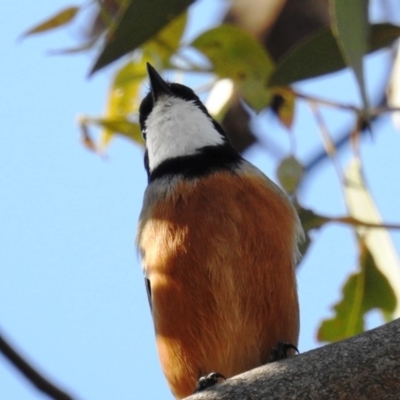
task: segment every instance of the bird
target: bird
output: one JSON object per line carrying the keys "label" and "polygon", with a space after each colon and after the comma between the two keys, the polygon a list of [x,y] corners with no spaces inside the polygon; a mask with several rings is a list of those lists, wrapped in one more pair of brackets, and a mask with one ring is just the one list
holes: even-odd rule
{"label": "bird", "polygon": [[294,355],[299,335],[299,310],[295,267],[299,257],[298,245],[303,235],[300,221],[293,205],[284,192],[256,167],[242,157],[231,145],[222,127],[211,116],[202,102],[192,89],[181,84],[166,82],[152,65],[147,62],[147,72],[151,88],[139,106],[139,121],[145,144],[144,163],[148,178],[137,230],[137,246],[140,256],[154,325],[156,345],[162,368],[172,393],[177,400],[225,379],[283,357]]}

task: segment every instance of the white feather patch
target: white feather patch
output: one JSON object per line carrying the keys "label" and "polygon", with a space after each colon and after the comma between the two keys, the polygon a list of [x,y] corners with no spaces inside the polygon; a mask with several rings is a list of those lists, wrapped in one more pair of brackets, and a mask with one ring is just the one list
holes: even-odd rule
{"label": "white feather patch", "polygon": [[211,120],[203,111],[199,109],[193,101],[186,101],[182,99],[170,96],[162,96],[157,101],[146,122],[146,146],[148,151],[150,172],[153,170],[165,160],[187,155],[194,154],[203,147],[223,144],[224,141],[219,132],[215,129]]}

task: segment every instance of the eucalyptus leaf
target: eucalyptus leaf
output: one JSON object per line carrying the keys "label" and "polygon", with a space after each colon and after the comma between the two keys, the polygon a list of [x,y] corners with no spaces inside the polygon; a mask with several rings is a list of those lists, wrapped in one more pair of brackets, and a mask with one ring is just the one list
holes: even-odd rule
{"label": "eucalyptus leaf", "polygon": [[35,34],[41,33],[61,27],[71,22],[75,17],[81,8],[76,6],[72,6],[64,9],[54,15],[46,20],[31,28],[22,34],[21,38]]}
{"label": "eucalyptus leaf", "polygon": [[368,15],[368,0],[330,0],[333,33],[336,39],[345,61],[353,70],[359,87],[363,103],[363,108],[367,116],[368,102],[364,77],[363,58],[368,49],[369,28]]}
{"label": "eucalyptus leaf", "polygon": [[[278,63],[276,68],[269,81],[269,86],[281,86],[288,85],[294,82],[317,77],[343,69],[347,66],[340,49],[330,28],[327,28],[311,35],[302,41],[297,45]],[[400,26],[384,23],[371,25],[368,47],[368,53],[370,53],[390,45],[400,36]]]}
{"label": "eucalyptus leaf", "polygon": [[141,142],[141,133],[137,131],[136,126],[129,122],[128,116],[138,109],[140,100],[140,89],[143,79],[147,76],[146,69],[146,63],[142,60],[138,62],[129,61],[117,72],[114,79],[108,96],[106,113],[104,118],[93,121],[104,128],[101,135],[100,146],[103,150],[107,146],[114,134],[122,134],[132,139],[137,142]]}
{"label": "eucalyptus leaf", "polygon": [[168,24],[157,34],[147,41],[142,47],[145,52],[158,64],[166,63],[172,55],[176,52],[179,47],[181,39],[185,29],[187,21],[187,13],[182,13]]}
{"label": "eucalyptus leaf", "polygon": [[184,11],[194,0],[170,0],[166,2],[155,0],[131,0],[122,15],[111,30],[107,34],[104,46],[91,70],[90,74],[92,74],[130,52],[136,49],[159,32],[165,26]]}
{"label": "eucalyptus leaf", "polygon": [[377,309],[381,310],[383,314],[391,313],[395,310],[397,302],[395,294],[388,280],[377,267],[374,259],[371,253],[364,243],[360,243],[360,255],[359,260],[360,268],[360,272],[351,275],[342,290],[343,297],[334,307],[335,314],[333,318],[323,321],[318,332],[318,340],[324,342],[332,342],[341,340],[363,332],[365,328],[364,323],[366,313],[373,309]]}
{"label": "eucalyptus leaf", "polygon": [[203,53],[211,62],[213,72],[221,78],[229,78],[233,80],[243,98],[251,107],[257,111],[261,110],[269,104],[271,100],[272,93],[267,87],[268,80],[274,69],[274,63],[262,45],[249,33],[239,28],[232,25],[225,24],[213,29],[207,31],[194,40],[190,45]]}
{"label": "eucalyptus leaf", "polygon": [[300,182],[304,174],[304,169],[300,162],[292,155],[284,158],[280,163],[277,169],[277,176],[280,183],[287,193],[291,194],[295,193]]}

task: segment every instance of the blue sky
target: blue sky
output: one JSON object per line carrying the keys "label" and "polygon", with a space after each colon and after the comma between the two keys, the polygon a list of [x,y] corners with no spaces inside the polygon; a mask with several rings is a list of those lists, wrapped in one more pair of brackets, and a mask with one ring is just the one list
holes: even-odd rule
{"label": "blue sky", "polygon": [[[136,225],[146,184],[141,149],[123,139],[115,139],[105,160],[89,152],[81,145],[75,120],[78,114],[100,115],[105,106],[106,96],[113,69],[108,69],[89,80],[85,78],[93,60],[92,55],[52,57],[46,55],[46,50],[72,46],[80,31],[76,28],[17,42],[17,37],[30,26],[70,3],[62,0],[35,2],[5,2],[0,18],[2,59],[0,67],[0,105],[2,150],[0,157],[0,327],[3,334],[39,368],[80,399],[172,399],[158,363],[151,320],[139,261],[134,244]],[[300,351],[306,351],[320,345],[314,339],[319,320],[330,315],[330,306],[340,298],[340,289],[349,273],[356,268],[357,255],[354,251],[354,236],[348,228],[330,224],[315,234],[313,244],[299,271],[298,280],[301,308],[301,324]],[[364,140],[362,151],[368,183],[384,219],[389,222],[400,222],[398,181],[400,137],[387,116],[372,139]],[[346,210],[332,164],[326,163],[313,174],[301,194],[301,200],[304,205],[330,215],[342,215]],[[303,91],[346,103],[358,101],[358,93],[351,73],[344,72],[297,86]],[[43,399],[0,355],[0,398],[10,400]],[[305,104],[298,104],[295,130],[300,160],[307,160],[320,143],[318,130]],[[379,86],[389,59],[387,53],[381,52],[367,62],[367,78],[371,94]],[[288,134],[266,113],[259,125],[276,139],[285,153],[289,152]],[[275,180],[275,162],[262,149],[252,148],[244,155]],[[352,117],[336,111],[323,111],[331,131],[336,134]],[[192,34],[214,13],[211,0],[199,2]],[[368,319],[369,328],[378,324],[381,320],[373,313]],[[351,154],[347,149],[339,157],[345,166]],[[400,233],[391,235],[399,252],[400,248]]]}

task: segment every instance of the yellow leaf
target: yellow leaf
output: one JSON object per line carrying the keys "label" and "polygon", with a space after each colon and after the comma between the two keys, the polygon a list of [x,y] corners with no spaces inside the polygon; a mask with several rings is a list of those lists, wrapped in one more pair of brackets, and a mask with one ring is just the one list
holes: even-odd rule
{"label": "yellow leaf", "polygon": [[25,37],[34,34],[40,33],[60,27],[67,24],[72,21],[80,9],[79,7],[73,6],[64,9],[48,19],[30,29],[21,35],[21,37]]}
{"label": "yellow leaf", "polygon": [[91,121],[96,123],[104,128],[100,140],[100,147],[104,150],[109,143],[114,133],[124,134],[137,142],[140,141],[141,134],[132,133],[127,125],[123,125],[125,121],[130,124],[128,118],[139,106],[139,101],[140,89],[143,79],[147,76],[145,63],[143,60],[139,62],[134,62],[130,61],[123,66],[117,73],[115,77],[109,93],[107,109],[104,118]]}
{"label": "yellow leaf", "polygon": [[293,123],[295,110],[295,95],[291,92],[283,88],[281,89],[276,89],[274,99],[272,102],[271,107],[281,123],[288,129],[290,129]]}
{"label": "yellow leaf", "polygon": [[[139,124],[124,117],[108,118],[100,118],[85,116],[80,116],[78,119],[78,123],[81,130],[83,144],[89,149],[94,151],[99,154],[103,154],[115,134],[118,134],[127,138],[142,146],[144,145],[144,141],[142,135]],[[94,141],[89,134],[88,126],[91,124],[103,128],[103,130],[98,139],[99,140]]]}
{"label": "yellow leaf", "polygon": [[146,67],[144,62],[139,62],[139,63],[130,61],[123,66],[117,73],[115,77],[109,94],[107,111],[105,116],[110,117],[125,116],[138,108],[138,96],[141,83],[146,76]]}
{"label": "yellow leaf", "polygon": [[144,144],[139,124],[128,120],[124,118],[111,118],[109,119],[99,119],[93,120],[93,122],[105,128],[100,136],[99,145],[100,150],[103,151],[108,145],[114,134],[119,134],[128,138],[138,144],[143,146]]}
{"label": "yellow leaf", "polygon": [[149,54],[151,58],[157,61],[158,57],[162,62],[166,62],[176,51],[179,47],[181,39],[187,23],[187,13],[185,12],[175,18],[157,34],[145,43],[142,48],[145,52]]}

